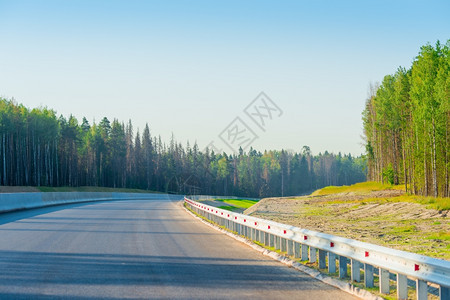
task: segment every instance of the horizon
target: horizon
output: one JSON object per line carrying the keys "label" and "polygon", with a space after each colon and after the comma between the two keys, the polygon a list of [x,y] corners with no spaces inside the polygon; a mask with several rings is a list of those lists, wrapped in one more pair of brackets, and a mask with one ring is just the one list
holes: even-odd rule
{"label": "horizon", "polygon": [[[47,107],[67,117],[72,114],[81,122],[83,116],[91,123],[106,118],[126,123],[132,119],[135,134],[148,123],[152,136],[159,136],[167,143],[172,135],[183,144],[197,142],[200,150],[211,144],[229,154],[241,143],[258,151],[282,149],[298,152],[307,144],[314,154],[327,152],[351,154],[356,157],[364,153],[361,117],[370,83],[381,82],[385,75],[394,73],[399,66],[409,67],[424,44],[445,43],[449,37],[450,21],[446,15],[450,8],[450,3],[438,0],[424,5],[419,2],[396,2],[360,3],[355,1],[314,3],[289,1],[277,2],[216,2],[196,1],[189,4],[180,1],[160,2],[81,1],[74,3],[19,1],[0,1],[0,38],[5,47],[0,48],[0,96],[9,99],[13,98],[28,108]],[[249,135],[237,141],[236,135],[243,127]],[[263,91],[268,101],[256,100]]]}

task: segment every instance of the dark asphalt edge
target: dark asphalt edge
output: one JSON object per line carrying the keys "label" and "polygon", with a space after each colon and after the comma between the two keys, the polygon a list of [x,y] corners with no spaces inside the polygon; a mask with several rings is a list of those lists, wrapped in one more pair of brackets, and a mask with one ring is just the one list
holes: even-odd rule
{"label": "dark asphalt edge", "polygon": [[179,204],[185,211],[193,217],[212,228],[233,238],[243,243],[264,255],[269,257],[297,270],[307,274],[316,279],[336,288],[365,300],[384,300],[384,298],[373,294],[366,290],[356,287],[351,284],[326,275],[314,269],[306,267],[306,266],[291,259],[276,252],[269,250],[254,243],[249,240],[235,234],[219,227],[213,223],[207,221],[198,216],[184,206],[184,201],[180,201]]}

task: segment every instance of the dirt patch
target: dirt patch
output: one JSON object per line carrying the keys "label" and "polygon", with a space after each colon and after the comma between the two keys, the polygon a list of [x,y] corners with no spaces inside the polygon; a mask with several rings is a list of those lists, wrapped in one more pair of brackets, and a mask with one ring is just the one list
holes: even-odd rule
{"label": "dirt patch", "polygon": [[15,193],[34,192],[40,192],[40,190],[35,187],[27,186],[0,186],[0,193]]}
{"label": "dirt patch", "polygon": [[428,208],[424,205],[416,203],[396,201],[396,196],[401,196],[404,192],[397,190],[385,190],[365,193],[345,193],[321,196],[308,196],[293,198],[269,198],[263,199],[258,203],[246,210],[245,214],[295,226],[380,245],[397,249],[421,254],[443,259],[450,260],[450,216],[449,211],[440,211]]}

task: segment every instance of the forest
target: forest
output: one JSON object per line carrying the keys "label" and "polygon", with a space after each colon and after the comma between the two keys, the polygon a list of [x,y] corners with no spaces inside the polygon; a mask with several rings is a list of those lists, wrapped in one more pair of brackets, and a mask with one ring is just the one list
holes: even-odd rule
{"label": "forest", "polygon": [[298,154],[286,150],[261,152],[253,149],[229,155],[225,153],[215,153],[207,149],[202,152],[196,143],[183,145],[173,138],[167,143],[163,142],[160,136],[152,136],[147,123],[142,133],[134,131],[132,122],[122,123],[115,119],[111,122],[106,116],[97,124],[92,124],[84,117],[80,123],[74,116],[57,116],[56,111],[46,108],[29,109],[12,99],[0,98],[0,186],[98,186],[122,188],[137,188],[155,191],[185,194],[229,195],[255,197],[298,195],[329,185],[346,185],[366,180],[365,158],[325,152],[313,155],[309,147],[305,145]]}
{"label": "forest", "polygon": [[364,133],[367,155],[368,179],[396,184],[403,184],[408,193],[420,195],[438,197],[450,197],[449,180],[450,159],[449,155],[450,123],[450,39],[444,46],[438,41],[434,46],[429,44],[421,47],[420,51],[409,69],[399,67],[393,75],[386,75],[381,83],[372,87],[363,115]]}

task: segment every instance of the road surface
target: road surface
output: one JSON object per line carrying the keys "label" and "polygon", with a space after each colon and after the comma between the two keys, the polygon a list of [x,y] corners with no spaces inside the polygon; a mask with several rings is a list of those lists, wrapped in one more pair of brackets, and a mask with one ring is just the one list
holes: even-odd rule
{"label": "road surface", "polygon": [[241,299],[352,299],[356,298],[260,254],[249,247],[207,226],[186,213],[178,202],[166,200],[139,200],[135,201],[118,201],[76,204],[4,214],[0,214],[0,299],[52,299],[56,298],[87,299]]}

